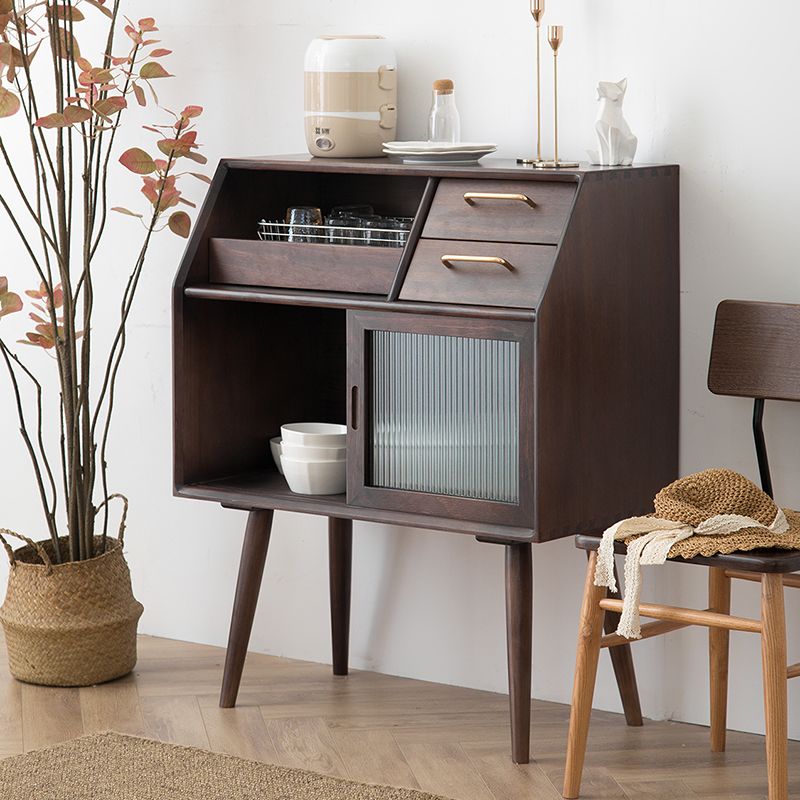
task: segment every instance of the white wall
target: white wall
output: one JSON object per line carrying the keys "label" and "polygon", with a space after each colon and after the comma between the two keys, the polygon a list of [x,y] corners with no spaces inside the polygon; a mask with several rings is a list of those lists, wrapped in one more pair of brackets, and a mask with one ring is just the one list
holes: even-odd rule
{"label": "white wall", "polygon": [[[567,26],[561,63],[562,157],[582,157],[592,142],[595,82],[629,77],[626,113],[639,139],[639,161],[680,163],[682,170],[682,471],[723,464],[755,477],[747,401],[711,397],[704,385],[714,307],[724,297],[800,301],[800,227],[797,223],[797,134],[800,112],[795,92],[800,56],[795,40],[800,11],[778,0],[754,4],[651,0],[551,0],[546,21]],[[470,0],[458,3],[297,0],[290,3],[129,0],[129,15],[157,14],[177,78],[161,87],[162,101],[177,106],[187,101],[207,106],[200,128],[208,158],[302,151],[302,56],[309,39],[323,32],[380,32],[392,38],[400,61],[401,138],[422,136],[433,78],[454,77],[465,138],[496,140],[505,157],[532,150],[532,26],[525,0],[488,4]],[[224,644],[245,515],[170,496],[170,374],[169,289],[182,246],[167,235],[154,248],[136,309],[113,451],[113,485],[133,499],[128,550],[137,594],[147,608],[140,627],[145,633],[217,644]],[[352,646],[352,666],[499,691],[506,689],[501,549],[455,536],[356,524]],[[252,644],[255,650],[317,661],[329,660],[325,519],[278,514]],[[535,696],[565,702],[569,698],[578,605],[585,560],[568,540],[535,549]],[[698,629],[637,646],[637,663],[645,714],[707,723],[705,633]],[[4,426],[0,496],[3,523],[35,535],[43,530],[22,448],[10,424]],[[766,414],[779,500],[800,507],[800,409],[774,402]],[[743,730],[763,730],[758,639],[740,634],[733,637],[730,725]],[[646,589],[654,599],[704,604],[705,570],[669,566],[646,573]],[[119,256],[136,241],[130,223],[116,219],[104,254],[109,285],[120,279],[128,260]],[[1,226],[0,272],[19,284],[27,272]],[[597,698],[600,708],[619,709],[609,665],[603,657]],[[114,180],[115,203],[138,203],[136,180],[120,172]],[[736,591],[735,610],[743,614],[757,614],[757,588],[746,585]],[[789,631],[800,631],[800,595],[788,595]],[[9,392],[0,391],[0,420],[12,414]],[[133,143],[142,135],[130,121],[124,138]],[[800,641],[794,636],[789,660],[800,661]],[[800,738],[800,714],[791,714],[792,735]],[[793,685],[789,699],[798,707],[800,686]],[[613,469],[613,453],[598,469]],[[268,370],[269,353],[255,363]],[[27,354],[47,366],[41,353]]]}

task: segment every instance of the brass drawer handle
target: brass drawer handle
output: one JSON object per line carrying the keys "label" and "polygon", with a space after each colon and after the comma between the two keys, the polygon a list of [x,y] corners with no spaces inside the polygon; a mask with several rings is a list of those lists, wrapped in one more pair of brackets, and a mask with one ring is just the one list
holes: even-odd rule
{"label": "brass drawer handle", "polygon": [[497,256],[477,256],[455,255],[442,255],[441,260],[442,264],[448,268],[453,268],[453,262],[476,263],[489,263],[501,266],[511,272],[515,271],[513,265],[504,258]]}
{"label": "brass drawer handle", "polygon": [[475,200],[510,200],[524,202],[532,208],[536,208],[536,203],[528,195],[520,193],[505,193],[483,192],[465,192],[463,196],[466,203],[473,206]]}

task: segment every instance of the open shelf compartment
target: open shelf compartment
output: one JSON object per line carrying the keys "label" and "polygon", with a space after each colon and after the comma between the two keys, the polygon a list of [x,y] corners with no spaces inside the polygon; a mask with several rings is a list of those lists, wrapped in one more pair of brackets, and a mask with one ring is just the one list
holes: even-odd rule
{"label": "open shelf compartment", "polygon": [[183,307],[183,335],[176,342],[176,370],[183,376],[175,385],[175,486],[179,492],[188,485],[209,483],[237,475],[251,473],[274,474],[275,485],[289,492],[273,461],[268,440],[279,433],[282,424],[300,421],[343,423],[345,419],[346,341],[345,309],[206,301],[186,298]]}
{"label": "open shelf compartment", "polygon": [[416,218],[428,183],[425,177],[414,175],[402,176],[228,169],[220,179],[219,189],[205,223],[205,233],[187,279],[187,284],[220,284],[388,295],[408,245],[404,247],[293,241],[263,241],[258,238],[259,221],[263,219],[284,219],[288,207],[309,206],[321,209],[324,216],[335,206],[371,205],[378,216]]}

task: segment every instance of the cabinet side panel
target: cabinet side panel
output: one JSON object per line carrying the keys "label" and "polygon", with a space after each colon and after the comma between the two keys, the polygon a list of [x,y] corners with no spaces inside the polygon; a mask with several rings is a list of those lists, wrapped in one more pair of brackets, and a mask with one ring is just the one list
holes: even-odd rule
{"label": "cabinet side panel", "polygon": [[679,421],[679,204],[677,167],[660,167],[647,170],[609,172],[584,176],[559,256],[537,317],[537,480],[538,540],[545,541],[580,532],[600,530],[622,518],[651,510],[654,493],[677,477]]}

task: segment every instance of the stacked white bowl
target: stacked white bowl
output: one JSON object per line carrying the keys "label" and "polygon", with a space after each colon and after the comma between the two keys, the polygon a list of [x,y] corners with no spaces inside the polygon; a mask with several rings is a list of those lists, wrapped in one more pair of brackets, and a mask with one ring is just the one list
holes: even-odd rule
{"label": "stacked white bowl", "polygon": [[279,466],[292,492],[311,495],[330,495],[343,493],[346,489],[346,426],[332,423],[294,423],[281,426],[281,440],[273,448],[273,456],[279,448]]}

